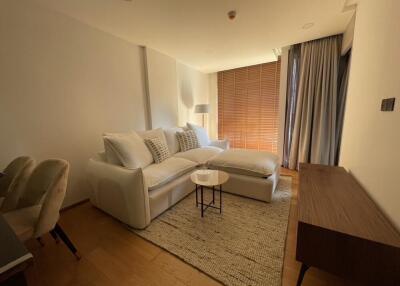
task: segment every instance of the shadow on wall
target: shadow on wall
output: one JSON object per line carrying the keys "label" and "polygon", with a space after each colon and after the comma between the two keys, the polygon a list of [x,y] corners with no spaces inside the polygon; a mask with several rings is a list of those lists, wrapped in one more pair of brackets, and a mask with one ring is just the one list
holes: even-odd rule
{"label": "shadow on wall", "polygon": [[180,95],[182,103],[183,103],[186,108],[191,109],[194,105],[193,90],[191,85],[190,82],[182,81],[180,87]]}

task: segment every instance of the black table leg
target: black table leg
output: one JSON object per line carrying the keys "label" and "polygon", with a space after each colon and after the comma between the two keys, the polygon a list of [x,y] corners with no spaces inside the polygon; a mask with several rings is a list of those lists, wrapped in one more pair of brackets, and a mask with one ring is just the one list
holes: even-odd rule
{"label": "black table leg", "polygon": [[203,217],[204,208],[202,207],[204,206],[203,199],[203,187],[201,184],[200,188],[201,192],[201,217]]}
{"label": "black table leg", "polygon": [[196,183],[196,207],[198,207],[198,186]]}
{"label": "black table leg", "polygon": [[303,263],[301,267],[297,282],[297,284],[295,285],[299,286],[301,285],[305,274],[309,267],[308,265],[307,267],[307,265]]}
{"label": "black table leg", "polygon": [[220,185],[220,215],[222,212],[222,185]]}
{"label": "black table leg", "polygon": [[214,185],[212,191],[213,189],[213,198],[212,203],[215,204],[215,187]]}

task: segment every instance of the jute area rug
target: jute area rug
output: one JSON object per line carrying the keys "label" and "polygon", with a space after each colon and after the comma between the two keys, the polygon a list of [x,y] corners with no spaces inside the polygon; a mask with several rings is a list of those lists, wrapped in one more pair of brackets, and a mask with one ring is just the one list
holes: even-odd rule
{"label": "jute area rug", "polygon": [[[137,234],[180,258],[213,278],[226,285],[267,285],[276,286],[281,285],[281,280],[291,194],[291,177],[281,176],[280,181],[271,203],[266,203],[229,194],[223,192],[223,211],[220,215],[218,210],[208,208],[203,219],[200,215],[200,209],[195,207],[195,193],[191,194],[176,205],[158,217],[144,230],[132,230]],[[211,192],[208,192],[205,201],[209,200]]]}

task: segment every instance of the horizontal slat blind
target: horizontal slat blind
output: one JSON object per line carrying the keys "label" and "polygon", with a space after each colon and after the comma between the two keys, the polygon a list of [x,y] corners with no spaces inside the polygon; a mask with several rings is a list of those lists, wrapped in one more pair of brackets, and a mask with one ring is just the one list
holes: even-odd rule
{"label": "horizontal slat blind", "polygon": [[277,153],[278,123],[279,87],[280,73],[280,61],[218,72],[218,135],[219,139],[228,138],[233,148],[242,148],[249,149],[264,150]]}

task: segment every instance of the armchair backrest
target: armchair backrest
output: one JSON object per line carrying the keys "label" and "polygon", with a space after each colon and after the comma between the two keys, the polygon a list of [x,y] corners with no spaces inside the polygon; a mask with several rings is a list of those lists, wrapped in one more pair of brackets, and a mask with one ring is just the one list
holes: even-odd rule
{"label": "armchair backrest", "polygon": [[25,188],[26,183],[30,176],[35,165],[35,161],[33,158],[26,156],[22,156],[15,159],[6,167],[4,171],[5,175],[0,178],[0,195],[5,197],[0,209],[2,213],[10,211],[16,208],[19,199],[22,195]]}
{"label": "armchair backrest", "polygon": [[50,159],[42,162],[33,170],[32,174],[28,180],[26,186],[25,190],[23,194],[20,198],[18,203],[17,208],[23,208],[28,207],[42,203],[44,197],[64,175],[65,172],[68,172],[69,166],[68,162],[60,159]]}
{"label": "armchair backrest", "polygon": [[27,207],[42,203],[42,205],[38,220],[37,220],[33,236],[38,237],[54,228],[59,218],[59,212],[65,196],[67,185],[69,170],[69,164],[67,161],[59,159],[50,159],[42,162],[35,168],[29,181],[28,180],[26,191],[20,201],[20,207]]}

